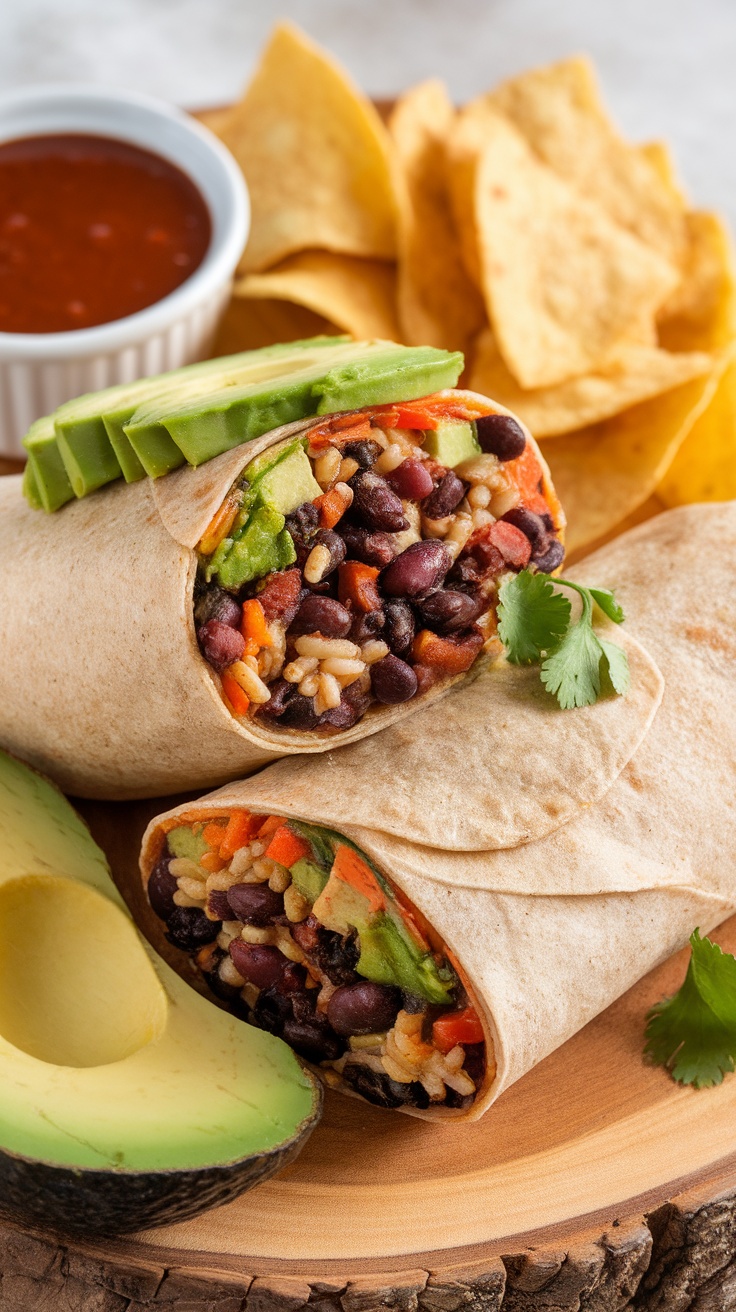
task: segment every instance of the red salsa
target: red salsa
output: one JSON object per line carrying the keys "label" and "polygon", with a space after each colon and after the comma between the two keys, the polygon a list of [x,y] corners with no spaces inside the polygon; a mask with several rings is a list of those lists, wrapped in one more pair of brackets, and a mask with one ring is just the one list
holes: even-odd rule
{"label": "red salsa", "polygon": [[190,277],[203,260],[211,239],[211,214],[197,187],[181,170],[163,158],[126,142],[92,135],[63,134],[19,139],[0,144],[0,332],[49,333],[85,328],[123,318],[159,301]]}

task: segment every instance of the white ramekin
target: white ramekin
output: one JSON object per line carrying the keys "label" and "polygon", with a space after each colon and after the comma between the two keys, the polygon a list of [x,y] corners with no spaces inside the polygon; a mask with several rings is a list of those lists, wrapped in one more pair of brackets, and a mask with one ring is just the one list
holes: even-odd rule
{"label": "white ramekin", "polygon": [[213,236],[202,264],[175,291],[151,306],[125,318],[91,328],[48,334],[0,334],[0,456],[23,457],[21,441],[32,421],[79,394],[179,367],[206,355],[220,315],[228,299],[234,271],[249,235],[250,209],[246,184],[232,156],[212,133],[183,112],[147,96],[91,86],[61,85],[26,88],[0,97],[0,141],[43,134],[75,132],[113,137],[141,146],[174,163],[194,181],[209,206]]}

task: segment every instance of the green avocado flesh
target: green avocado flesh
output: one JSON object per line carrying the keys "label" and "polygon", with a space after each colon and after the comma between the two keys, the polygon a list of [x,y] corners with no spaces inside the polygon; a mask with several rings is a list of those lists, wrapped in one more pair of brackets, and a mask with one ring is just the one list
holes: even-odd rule
{"label": "green avocado flesh", "polygon": [[[78,816],[52,784],[16,760],[0,753],[0,1060],[0,1179],[10,1161],[14,1180],[26,1169],[30,1189],[43,1171],[48,1190],[48,1214],[67,1223],[74,1210],[76,1189],[114,1189],[131,1228],[141,1213],[129,1208],[120,1190],[128,1172],[129,1197],[136,1199],[156,1188],[157,1173],[178,1172],[176,1189],[196,1188],[196,1170],[264,1157],[261,1179],[278,1165],[279,1151],[297,1143],[310,1131],[319,1111],[320,1092],[285,1043],[267,1033],[245,1025],[196,994],[156,954],[138,932],[111,879],[105,857]],[[74,1168],[79,1174],[60,1173],[59,1196],[54,1198],[54,1176],[45,1165]],[[211,1193],[188,1214],[217,1200]]]}
{"label": "green avocado flesh", "polygon": [[462,421],[439,422],[437,429],[428,431],[425,436],[424,448],[430,455],[448,468],[454,468],[465,460],[481,453],[480,445],[478,441],[474,424]]}
{"label": "green avocado flesh", "polygon": [[[53,418],[45,417],[36,421],[31,427],[23,442],[28,456],[27,468],[31,470],[33,475],[35,495],[46,512],[53,512],[74,498],[74,492],[57,444]],[[24,494],[27,486],[24,482]]]}

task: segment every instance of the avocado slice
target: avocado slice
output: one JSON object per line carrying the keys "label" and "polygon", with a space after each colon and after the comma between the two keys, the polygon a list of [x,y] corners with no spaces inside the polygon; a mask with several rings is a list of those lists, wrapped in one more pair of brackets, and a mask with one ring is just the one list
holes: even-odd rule
{"label": "avocado slice", "polygon": [[188,826],[179,826],[168,833],[167,838],[169,849],[174,857],[187,858],[198,863],[202,855],[209,850],[209,846],[201,834],[197,834]]}
{"label": "avocado slice", "polygon": [[322,489],[314,477],[309,459],[302,445],[298,444],[290,454],[272,466],[270,470],[263,475],[258,483],[258,497],[261,502],[270,506],[286,516],[306,502],[310,502],[322,495]]}
{"label": "avocado slice", "polygon": [[481,453],[481,448],[477,438],[476,429],[474,423],[459,421],[444,421],[439,423],[437,429],[428,431],[425,435],[424,447],[428,454],[448,468],[454,468],[465,460]]}
{"label": "avocado slice", "polygon": [[85,1233],[120,1233],[184,1219],[232,1198],[279,1169],[294,1157],[320,1116],[320,1089],[285,1044],[266,1032],[244,1025],[194,992],[154,952],[137,930],[111,879],[105,857],[76,813],[52,784],[20,762],[0,752],[0,1057],[0,1210],[22,1224]]}
{"label": "avocado slice", "polygon": [[312,904],[318,899],[328,880],[328,872],[305,857],[295,862],[290,868],[293,884],[302,895]]}
{"label": "avocado slice", "polygon": [[23,473],[22,488],[24,497],[33,509],[39,509],[43,508],[36,478],[33,468],[27,460]]}
{"label": "avocado slice", "polygon": [[271,506],[257,506],[241,534],[236,540],[226,539],[230,546],[219,560],[220,547],[211,560],[207,572],[208,579],[216,574],[222,587],[229,590],[238,590],[248,581],[262,577],[271,572],[284,569],[295,562],[296,556],[293,540],[285,527],[285,516]]}
{"label": "avocado slice", "polygon": [[335,360],[329,361],[329,351],[310,367],[299,366],[268,381],[214,391],[205,389],[195,397],[170,396],[140,409],[124,428],[144,464],[144,447],[154,433],[163,427],[189,464],[196,466],[231,448],[289,422],[319,414],[331,413],[401,400],[410,400],[456,384],[463,366],[463,355],[428,347],[409,348],[386,342],[361,342],[335,348]]}
{"label": "avocado slice", "polygon": [[28,458],[28,467],[32,470],[34,487],[43,509],[50,513],[58,509],[67,502],[74,499],[74,492],[57,445],[53,416],[45,416],[34,422],[23,440]]}

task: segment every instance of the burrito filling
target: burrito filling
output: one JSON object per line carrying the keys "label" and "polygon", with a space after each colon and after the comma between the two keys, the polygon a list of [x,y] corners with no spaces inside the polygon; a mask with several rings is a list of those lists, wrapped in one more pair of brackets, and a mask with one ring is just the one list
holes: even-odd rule
{"label": "burrito filling", "polygon": [[564,518],[547,473],[520,425],[477,394],[449,389],[418,401],[335,415],[261,453],[245,468],[200,540],[194,616],[200,650],[218,679],[223,699],[235,717],[256,717],[271,727],[331,734],[352,727],[373,704],[401,704],[470,669],[481,651],[495,642],[498,589],[509,574],[526,568],[550,574],[562,564]]}
{"label": "burrito filling", "polygon": [[484,1080],[486,1061],[485,1032],[454,960],[433,930],[355,845],[335,831],[276,816],[256,815],[241,809],[205,819],[176,818],[162,838],[162,848],[148,880],[148,897],[154,912],[165,922],[168,941],[188,954],[214,994],[240,1017],[279,1036],[320,1071],[327,1084],[350,1090],[378,1106],[463,1109],[471,1105]]}

